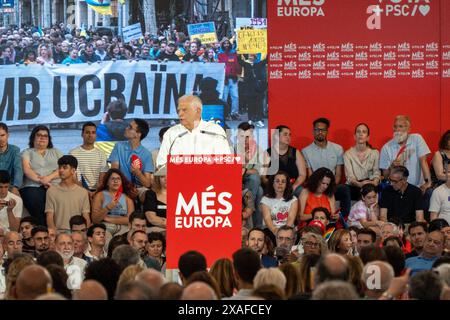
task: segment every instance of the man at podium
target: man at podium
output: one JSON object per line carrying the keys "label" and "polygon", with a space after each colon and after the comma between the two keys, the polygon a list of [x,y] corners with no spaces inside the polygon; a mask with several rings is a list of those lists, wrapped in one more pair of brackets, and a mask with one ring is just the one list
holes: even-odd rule
{"label": "man at podium", "polygon": [[203,106],[200,98],[193,95],[184,95],[178,99],[178,105],[177,112],[180,120],[180,124],[173,126],[165,133],[156,162],[157,168],[160,168],[166,165],[168,155],[192,155],[231,154],[232,150],[230,146],[225,132],[221,126],[212,122],[207,122],[201,119]]}

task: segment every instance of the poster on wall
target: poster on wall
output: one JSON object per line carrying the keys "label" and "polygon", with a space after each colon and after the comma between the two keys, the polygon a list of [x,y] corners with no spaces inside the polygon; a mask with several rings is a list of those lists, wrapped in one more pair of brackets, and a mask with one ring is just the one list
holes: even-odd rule
{"label": "poster on wall", "polygon": [[[272,110],[284,110],[269,114],[270,128],[285,123],[293,128],[295,144],[301,148],[312,141],[312,121],[320,116],[331,119],[330,139],[340,143],[346,149],[353,144],[353,129],[359,122],[366,122],[371,129],[371,143],[379,149],[392,135],[392,126],[395,115],[404,114],[411,116],[412,131],[421,133],[434,150],[441,132],[448,127],[448,121],[441,118],[443,112],[449,114],[449,101],[442,98],[448,94],[449,87],[442,86],[447,76],[445,70],[441,73],[440,69],[446,66],[446,46],[441,45],[445,21],[448,17],[449,6],[448,1],[430,0],[393,0],[289,1],[268,1],[268,18],[272,23],[268,30],[269,48],[269,102]],[[287,100],[295,103],[286,104]]]}

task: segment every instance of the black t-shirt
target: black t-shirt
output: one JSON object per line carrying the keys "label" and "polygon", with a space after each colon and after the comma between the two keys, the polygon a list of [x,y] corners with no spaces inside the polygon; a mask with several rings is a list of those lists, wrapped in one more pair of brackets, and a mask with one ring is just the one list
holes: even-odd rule
{"label": "black t-shirt", "polygon": [[[294,179],[296,180],[299,176],[299,172],[296,163],[296,153],[297,149],[291,146],[289,146],[287,151],[284,155],[280,155],[276,153],[276,150],[272,155],[272,151],[271,148],[267,149],[268,154],[272,157],[274,157],[278,156],[279,160],[279,170],[286,172],[289,176],[289,178]],[[272,159],[271,161],[270,165],[272,163]]]}
{"label": "black t-shirt", "polygon": [[388,208],[387,216],[388,220],[397,223],[401,222],[404,223],[410,223],[416,220],[416,210],[423,210],[422,192],[419,188],[413,185],[409,184],[403,194],[399,192],[394,190],[392,186],[390,186],[383,190],[380,201],[380,208]]}
{"label": "black t-shirt", "polygon": [[[143,208],[144,212],[150,211],[155,212],[157,216],[162,218],[166,218],[166,204],[158,200],[157,197],[156,193],[152,190],[148,190],[145,195],[145,199],[143,204]],[[149,221],[147,224],[149,227],[153,226]]]}

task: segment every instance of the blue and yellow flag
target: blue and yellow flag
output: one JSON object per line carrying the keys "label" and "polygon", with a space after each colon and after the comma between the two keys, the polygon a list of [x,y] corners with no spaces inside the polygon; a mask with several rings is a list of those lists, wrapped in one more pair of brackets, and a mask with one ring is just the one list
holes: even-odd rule
{"label": "blue and yellow flag", "polygon": [[105,15],[112,15],[112,12],[110,0],[86,0],[86,2],[89,6],[92,9],[100,14]]}

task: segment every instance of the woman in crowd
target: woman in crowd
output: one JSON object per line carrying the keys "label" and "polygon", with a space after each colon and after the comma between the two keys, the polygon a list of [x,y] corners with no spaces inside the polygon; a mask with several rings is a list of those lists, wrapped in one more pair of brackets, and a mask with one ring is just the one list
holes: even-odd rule
{"label": "woman in crowd", "polygon": [[112,61],[113,59],[118,60],[126,60],[126,59],[123,54],[122,55],[121,48],[116,44],[112,44],[110,47],[109,52],[109,56],[110,54]]}
{"label": "woman in crowd", "polygon": [[334,232],[330,238],[328,242],[328,247],[330,251],[344,255],[352,255],[352,243],[351,236],[349,230],[345,229],[339,229]]}
{"label": "woman in crowd", "polygon": [[378,150],[372,148],[370,144],[369,144],[370,130],[367,124],[361,123],[356,126],[354,135],[356,144],[344,153],[344,160],[346,179],[347,183],[350,187],[352,198],[354,200],[359,200],[361,196],[360,189],[366,184],[372,184],[376,186],[380,183],[379,154]]}
{"label": "woman in crowd", "polygon": [[447,176],[444,170],[446,165],[450,164],[450,130],[447,130],[443,135],[440,140],[439,145],[439,150],[435,152],[432,161],[431,176],[434,188],[447,182]]}
{"label": "woman in crowd", "polygon": [[358,228],[369,228],[378,225],[380,222],[379,218],[379,214],[378,195],[376,187],[372,184],[368,183],[363,186],[360,191],[362,199],[355,203],[352,207],[348,218],[348,222],[350,226],[354,226]]}
{"label": "woman in crowd", "polygon": [[300,275],[299,270],[297,266],[291,263],[283,263],[279,268],[283,273],[285,276],[287,280],[285,291],[285,295],[288,299],[296,295],[300,292]]}
{"label": "woman in crowd", "polygon": [[319,207],[323,207],[332,213],[332,217],[334,220],[335,208],[335,200],[334,196],[335,184],[335,177],[331,170],[323,167],[315,171],[308,180],[306,187],[302,190],[300,195],[299,216],[300,224],[299,229],[305,225],[312,218],[311,213],[314,208]]}
{"label": "woman in crowd", "polygon": [[94,223],[103,223],[106,225],[108,233],[112,236],[124,233],[128,231],[128,216],[134,211],[133,194],[134,188],[119,169],[109,169],[104,178],[101,185],[98,190],[94,195],[92,202],[92,219]]}
{"label": "woman in crowd", "polygon": [[161,272],[165,272],[166,257],[165,256],[166,243],[165,238],[163,234],[159,232],[150,232],[148,235],[148,242],[146,246],[147,255],[152,258],[156,259],[161,267]]}
{"label": "woman in crowd", "polygon": [[280,125],[275,128],[276,130],[272,136],[272,147],[267,150],[268,158],[271,159],[270,165],[278,163],[280,170],[286,172],[289,176],[294,191],[294,195],[298,197],[301,191],[302,185],[306,180],[307,172],[305,159],[300,151],[294,147],[290,145],[291,141],[291,132],[290,128],[284,125]]}
{"label": "woman in crowd", "polygon": [[219,259],[214,262],[209,272],[219,285],[220,290],[221,294],[221,298],[234,296],[232,295],[237,292],[237,282],[235,278],[234,271],[233,262],[227,258],[222,258],[224,259]]}
{"label": "woman in crowd", "polygon": [[301,246],[303,251],[303,255],[313,254],[321,256],[321,255],[325,255],[328,251],[327,245],[326,243],[320,234],[313,232],[307,232],[301,236]]}
{"label": "woman in crowd", "polygon": [[43,44],[38,47],[38,55],[37,60],[36,58],[37,63],[43,64],[47,63],[49,64],[53,64],[55,63],[52,57],[52,51],[47,45]]}
{"label": "woman in crowd", "polygon": [[59,149],[53,148],[53,145],[49,129],[45,126],[39,125],[32,130],[29,140],[29,148],[22,151],[22,163],[24,174],[24,180],[20,192],[24,205],[27,209],[30,215],[38,219],[40,224],[46,226],[45,206],[47,189],[53,184],[58,184],[60,180],[58,170],[58,159],[64,155]]}
{"label": "woman in crowd", "polygon": [[25,53],[23,61],[20,63],[27,65],[31,64],[35,64],[37,63],[36,59],[36,55],[34,51],[32,50],[29,51]]}
{"label": "woman in crowd", "polygon": [[297,198],[293,196],[293,192],[289,177],[285,172],[279,171],[276,175],[270,176],[268,190],[265,196],[261,200],[260,204],[261,210],[265,224],[270,231],[275,235],[276,235],[278,228],[284,225],[293,226],[298,208]]}
{"label": "woman in crowd", "polygon": [[148,230],[152,231],[165,232],[167,223],[166,219],[167,201],[167,182],[165,170],[163,171],[159,171],[155,173],[154,182],[152,189],[147,190],[145,194],[145,198],[143,204],[143,210],[146,216],[147,220],[147,225],[150,229]]}
{"label": "woman in crowd", "polygon": [[299,263],[300,265],[299,274],[300,272],[300,293],[305,300],[309,298],[314,288],[314,284],[316,271],[316,266],[320,258],[320,255],[314,254],[304,254],[301,258]]}
{"label": "woman in crowd", "polygon": [[203,55],[203,62],[217,62],[216,54],[213,48],[208,48]]}
{"label": "woman in crowd", "polygon": [[62,64],[76,64],[83,63],[78,55],[78,49],[76,48],[72,48],[69,53],[69,54],[62,62]]}

